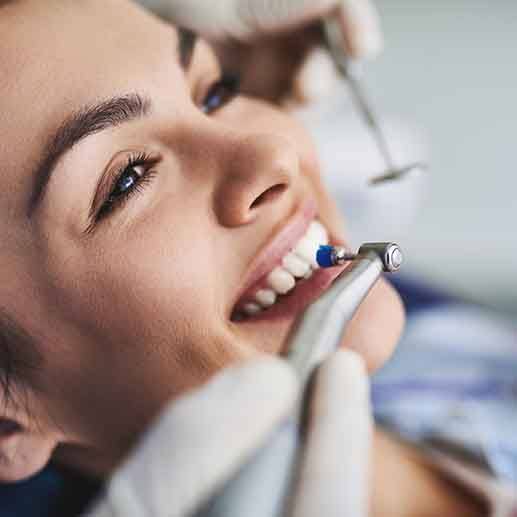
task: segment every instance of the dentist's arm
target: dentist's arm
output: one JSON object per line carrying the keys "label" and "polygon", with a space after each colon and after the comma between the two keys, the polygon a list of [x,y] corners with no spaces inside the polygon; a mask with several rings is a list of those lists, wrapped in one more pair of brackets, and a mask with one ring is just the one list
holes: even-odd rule
{"label": "dentist's arm", "polygon": [[[115,473],[107,485],[104,495],[87,517],[190,517],[217,495],[226,482],[232,478],[238,470],[287,420],[295,405],[298,383],[291,368],[279,358],[269,358],[225,371],[203,387],[183,397],[169,406],[127,460]],[[295,488],[292,508],[285,517],[312,517],[319,514],[329,517],[363,517],[367,515],[367,489],[371,427],[367,376],[361,360],[351,352],[340,351],[324,363],[317,374],[311,408],[300,478]]]}
{"label": "dentist's arm", "polygon": [[258,37],[271,35],[281,32],[290,32],[335,12],[341,23],[345,40],[346,50],[352,58],[366,58],[375,56],[382,48],[382,36],[377,12],[371,0],[218,0],[214,2],[207,0],[141,0],[144,4],[159,11],[177,24],[190,28],[208,38],[218,40],[237,40],[241,42],[248,42]]}

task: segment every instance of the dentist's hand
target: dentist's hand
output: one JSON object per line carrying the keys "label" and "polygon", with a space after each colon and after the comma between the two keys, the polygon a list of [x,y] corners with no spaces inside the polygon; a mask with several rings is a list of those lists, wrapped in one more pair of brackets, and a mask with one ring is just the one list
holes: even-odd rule
{"label": "dentist's hand", "polygon": [[[186,517],[192,515],[218,492],[221,488],[287,419],[295,404],[299,384],[290,367],[278,358],[267,358],[241,366],[227,369],[201,388],[183,397],[169,405],[135,450],[111,478],[101,499],[87,516],[92,517]],[[367,486],[371,429],[367,376],[361,360],[353,352],[339,351],[320,367],[315,381],[300,479],[295,489],[293,504],[289,517],[310,517],[320,514],[330,517],[362,517],[367,515]]]}
{"label": "dentist's hand", "polygon": [[140,0],[152,6],[161,7],[160,12],[176,24],[189,28],[215,43],[219,56],[227,67],[240,73],[242,89],[245,94],[256,96],[287,106],[313,101],[328,96],[337,83],[337,74],[327,52],[322,49],[322,35],[318,21],[329,16],[337,17],[342,30],[344,49],[351,58],[362,59],[375,57],[382,49],[383,43],[378,14],[371,0],[219,0],[212,2],[208,0]]}
{"label": "dentist's hand", "polygon": [[337,16],[341,24],[347,53],[353,58],[365,58],[375,56],[382,49],[382,37],[377,13],[371,0],[218,0],[212,3],[207,0],[165,0],[166,11],[172,20],[199,33],[208,38],[219,40],[232,39],[247,43],[260,36],[270,36],[276,33],[292,31],[331,14]]}

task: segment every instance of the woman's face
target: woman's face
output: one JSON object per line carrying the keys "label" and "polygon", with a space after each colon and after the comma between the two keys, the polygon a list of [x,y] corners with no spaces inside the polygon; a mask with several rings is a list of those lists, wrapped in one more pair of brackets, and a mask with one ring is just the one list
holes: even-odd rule
{"label": "woman's face", "polygon": [[[307,133],[293,118],[262,101],[232,94],[232,80],[222,78],[217,61],[208,44],[198,40],[190,54],[188,37],[125,0],[66,2],[58,0],[26,0],[1,10],[0,145],[3,163],[1,198],[1,308],[35,338],[44,361],[36,375],[38,388],[33,397],[33,413],[40,417],[42,429],[59,428],[60,455],[97,474],[111,468],[168,398],[200,383],[224,365],[262,353],[284,353],[289,332],[302,308],[331,282],[336,272],[315,273],[257,316],[245,316],[256,292],[267,287],[269,273],[283,262],[283,257],[298,244],[315,218],[327,229],[332,242],[345,242],[339,214],[321,183],[315,150]],[[404,317],[397,297],[387,283],[380,281],[362,306],[343,343],[361,352],[372,370],[386,359],[398,337]],[[288,289],[291,279],[277,272],[277,289]],[[263,303],[273,296],[262,292]]]}

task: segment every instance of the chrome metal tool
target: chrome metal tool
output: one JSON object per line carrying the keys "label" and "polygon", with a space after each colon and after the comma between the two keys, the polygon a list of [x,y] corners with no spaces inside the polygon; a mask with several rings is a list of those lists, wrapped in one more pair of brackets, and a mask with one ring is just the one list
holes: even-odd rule
{"label": "chrome metal tool", "polygon": [[[400,248],[394,243],[363,244],[349,265],[327,291],[307,308],[291,335],[287,359],[300,379],[302,388],[296,410],[287,424],[281,427],[262,449],[258,451],[224,487],[221,492],[195,517],[289,517],[289,499],[300,459],[303,412],[310,400],[310,379],[319,364],[338,348],[345,330],[362,302],[383,272],[392,272],[400,267],[402,259]],[[393,256],[399,265],[393,268]]]}

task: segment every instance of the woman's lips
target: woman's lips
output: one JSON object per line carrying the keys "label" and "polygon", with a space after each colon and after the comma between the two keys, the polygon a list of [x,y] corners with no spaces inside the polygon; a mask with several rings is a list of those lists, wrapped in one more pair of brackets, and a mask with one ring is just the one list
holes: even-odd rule
{"label": "woman's lips", "polygon": [[[265,277],[276,267],[281,264],[283,258],[296,247],[301,238],[305,235],[310,224],[317,216],[317,205],[314,199],[307,199],[299,208],[280,231],[274,235],[271,239],[259,252],[250,265],[249,272],[243,286],[239,293],[233,306],[232,319],[240,325],[252,325],[275,320],[292,324],[305,309],[325,292],[348,265],[329,268],[321,268],[313,270],[309,278],[297,279],[295,287],[286,294],[277,294],[275,303],[257,314],[243,316],[242,312],[235,310],[247,299],[252,302],[254,293],[260,288],[264,288]],[[334,245],[346,245],[344,240],[329,234],[329,242]]]}

